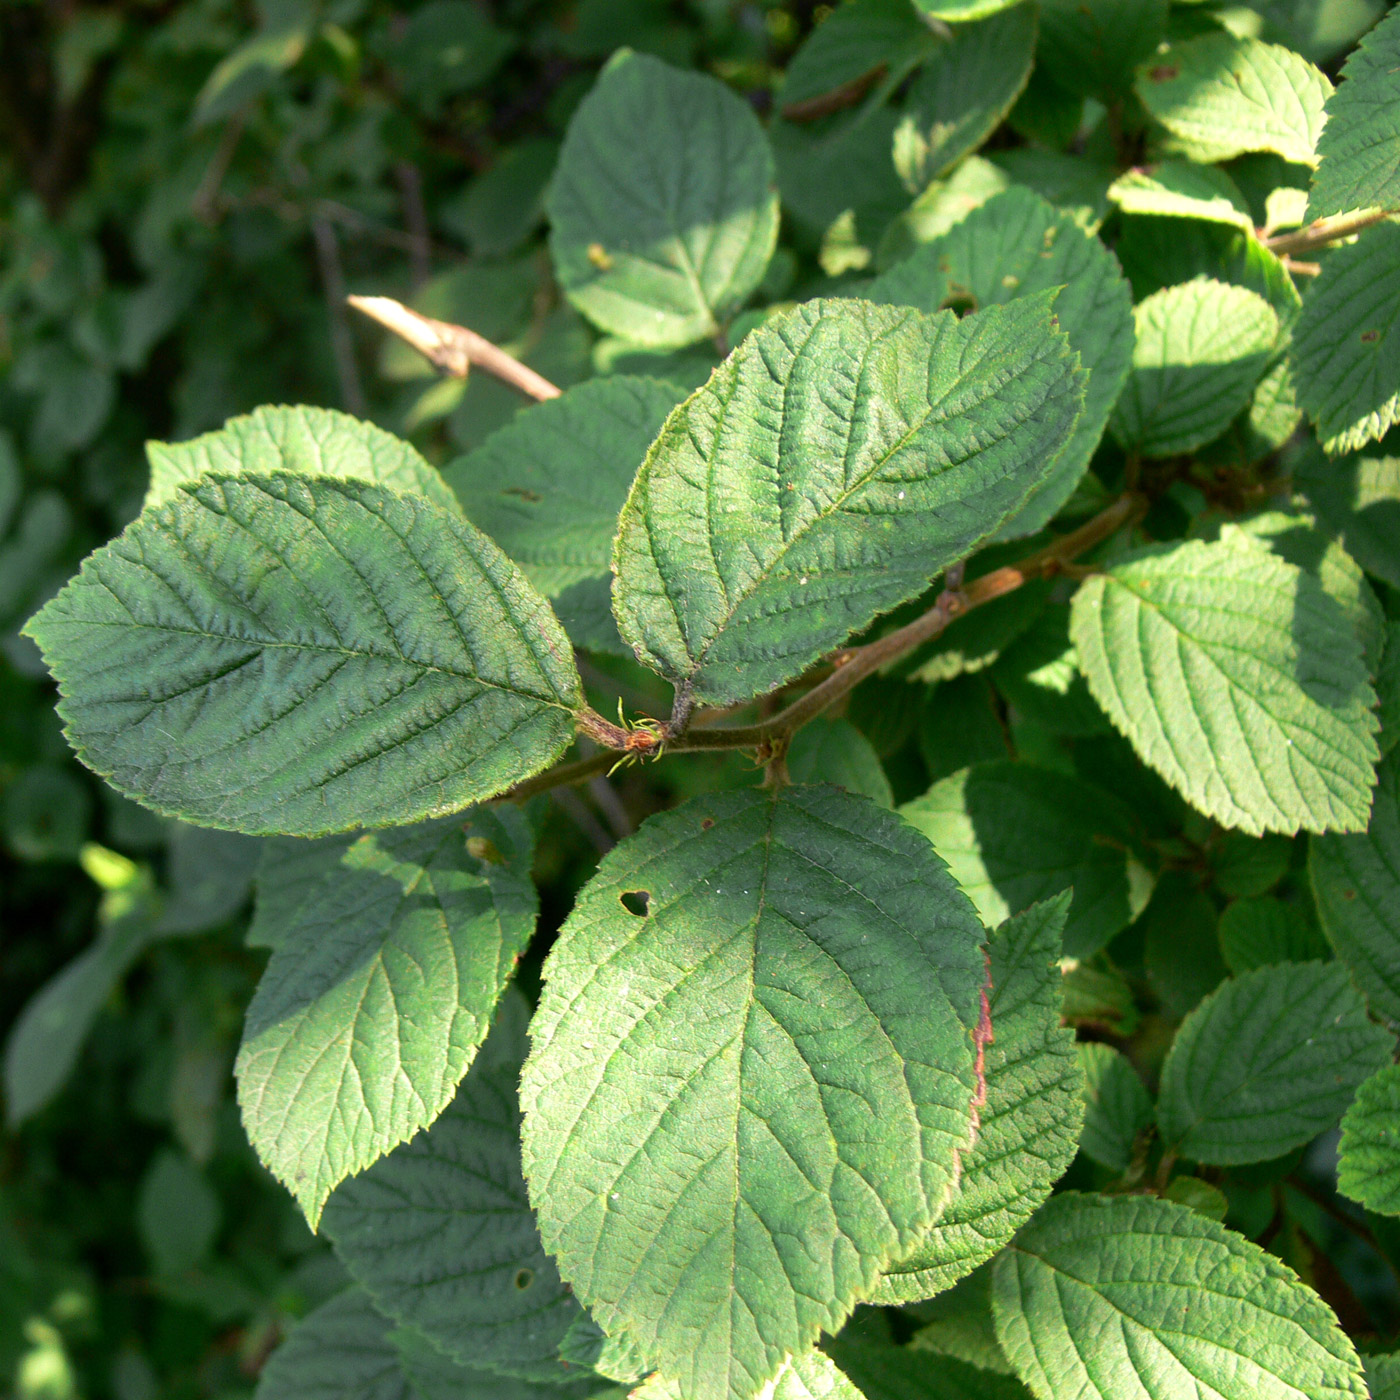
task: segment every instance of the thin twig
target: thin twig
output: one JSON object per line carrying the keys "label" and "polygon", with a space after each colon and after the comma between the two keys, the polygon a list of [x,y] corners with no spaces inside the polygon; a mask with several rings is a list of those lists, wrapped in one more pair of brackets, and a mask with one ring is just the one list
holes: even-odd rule
{"label": "thin twig", "polygon": [[431,277],[431,237],[423,199],[421,171],[410,161],[399,161],[393,169],[402,200],[405,221],[410,239],[410,257],[413,283],[416,288]]}
{"label": "thin twig", "polygon": [[576,717],[580,733],[602,746],[602,752],[537,774],[501,796],[518,802],[555,787],[585,782],[622,760],[673,753],[737,749],[755,749],[767,762],[786,749],[790,736],[841,698],[870,674],[939,634],[953,618],[1014,590],[1031,579],[1055,574],[1076,557],[1140,517],[1148,506],[1145,496],[1127,492],[1084,525],[1012,565],[994,571],[962,586],[959,565],[949,570],[949,584],[932,608],[909,624],[869,644],[837,653],[832,672],[788,706],[754,724],[739,726],[711,725],[712,714],[697,714],[694,726],[674,718],[665,725],[649,720],[631,727],[613,724],[589,708]]}
{"label": "thin twig", "polygon": [[559,397],[561,389],[480,335],[464,327],[427,317],[388,297],[351,296],[346,298],[348,304],[397,334],[438,368],[450,376],[465,378],[474,364],[529,397],[539,401]]}
{"label": "thin twig", "polygon": [[342,402],[348,412],[358,417],[366,416],[367,408],[354,355],[353,340],[344,308],[346,300],[344,280],[335,230],[326,219],[316,218],[311,224],[330,322],[330,337],[340,385]]}
{"label": "thin twig", "polygon": [[1374,208],[1318,219],[1301,229],[1288,233],[1276,235],[1265,240],[1265,246],[1281,257],[1310,252],[1362,231],[1390,217],[1395,211],[1384,208]]}
{"label": "thin twig", "polygon": [[219,193],[246,125],[249,109],[246,104],[233,113],[224,126],[218,144],[204,175],[191,201],[191,211],[197,219],[206,224],[213,224],[216,218]]}

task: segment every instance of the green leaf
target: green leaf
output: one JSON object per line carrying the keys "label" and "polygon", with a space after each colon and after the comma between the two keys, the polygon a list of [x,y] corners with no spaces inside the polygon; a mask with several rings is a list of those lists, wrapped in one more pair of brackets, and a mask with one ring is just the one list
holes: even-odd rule
{"label": "green leaf", "polygon": [[902,808],[901,814],[928,837],[986,923],[994,925],[1033,903],[1073,887],[1074,898],[1064,931],[1065,953],[1078,958],[1097,951],[1141,912],[1151,888],[1151,878],[1133,856],[1131,814],[1109,794],[1064,774],[1007,759],[968,767],[935,784],[927,794]]}
{"label": "green leaf", "polygon": [[1308,919],[1301,907],[1270,896],[1234,900],[1220,916],[1218,930],[1221,953],[1230,971],[1238,975],[1271,964],[1325,959],[1330,954],[1320,932]]}
{"label": "green leaf", "polygon": [[1377,788],[1366,831],[1352,835],[1329,834],[1312,838],[1309,844],[1309,873],[1323,931],[1376,1012],[1394,1022],[1400,1022],[1400,751],[1393,750],[1379,767]]}
{"label": "green leaf", "polygon": [[1342,71],[1342,83],[1326,104],[1326,124],[1317,143],[1318,162],[1306,216],[1307,221],[1361,207],[1400,208],[1400,84],[1396,76],[1400,66],[1400,16],[1393,11],[1364,37],[1359,47],[1350,54]]}
{"label": "green leaf", "polygon": [[1278,316],[1263,298],[1243,288],[1202,277],[1152,294],[1134,308],[1136,339],[1130,375],[1111,416],[1114,434],[1125,447],[1150,458],[1189,452],[1220,435],[1247,405],[1279,336]]}
{"label": "green leaf", "polygon": [[400,24],[390,27],[379,45],[382,57],[397,71],[399,89],[410,100],[430,114],[436,114],[444,99],[484,84],[516,46],[515,37],[492,23],[484,10],[466,0],[431,0],[415,8]]}
{"label": "green leaf", "polygon": [[791,120],[804,120],[849,100],[888,75],[903,72],[937,46],[935,35],[908,0],[847,0],[831,11],[808,35],[788,64],[780,94],[783,114]]}
{"label": "green leaf", "polygon": [[1194,161],[1214,162],[1257,151],[1272,151],[1289,161],[1312,166],[1332,87],[1325,75],[1300,55],[1281,46],[1218,31],[1172,44],[1152,55],[1137,73],[1136,92],[1148,110],[1175,138],[1179,148]]}
{"label": "green leaf", "polygon": [[1294,333],[1290,361],[1300,403],[1316,427],[1325,449],[1332,454],[1354,450],[1380,438],[1400,421],[1400,225],[1385,223],[1366,230],[1356,242],[1330,252],[1306,297]]}
{"label": "green leaf", "polygon": [[341,851],[328,845],[314,893],[299,906],[294,923],[284,928],[248,1012],[236,1070],[245,1128],[261,1159],[295,1196],[313,1226],[331,1189],[431,1123],[450,1101],[488,1030],[500,995],[534,930],[537,902],[529,874],[532,850],[529,828],[517,812],[503,809],[362,836]]}
{"label": "green leaf", "polygon": [[644,345],[679,346],[714,335],[759,285],[775,247],[779,215],[773,158],[753,110],[714,78],[677,70],[650,56],[622,50],[608,64],[570,122],[545,205],[551,222],[550,247],[556,274],[569,300],[601,329]]}
{"label": "green leaf", "polygon": [[913,1316],[922,1324],[909,1342],[910,1348],[954,1357],[984,1370],[1010,1375],[1011,1369],[996,1339],[991,1307],[992,1263],[982,1266],[947,1290],[919,1305]]}
{"label": "green leaf", "polygon": [[928,689],[917,733],[918,748],[929,776],[935,782],[967,766],[1008,756],[1008,741],[996,708],[996,694],[984,678],[967,674]]}
{"label": "green leaf", "polygon": [[1218,893],[1231,898],[1251,897],[1264,894],[1276,886],[1288,872],[1294,844],[1287,836],[1269,835],[1257,838],[1238,832],[1226,832],[1210,852],[1211,878]]}
{"label": "green leaf", "polygon": [[981,927],[924,838],[870,802],[826,787],[728,792],[656,816],[602,860],[550,953],[521,1088],[526,1174],[547,1250],[604,1331],[626,1330],[662,1377],[696,1400],[752,1396],[823,1329],[834,1333],[886,1264],[915,1244],[944,1208],[971,1140],[975,1037],[984,975]]}
{"label": "green leaf", "polygon": [[260,1373],[253,1400],[375,1400],[414,1400],[388,1335],[388,1322],[375,1311],[364,1291],[353,1287],[337,1295],[303,1319],[273,1353]]}
{"label": "green leaf", "polygon": [[1178,1019],[1185,1016],[1226,978],[1227,971],[1220,952],[1218,918],[1214,902],[1196,879],[1181,870],[1165,870],[1153,890],[1153,898],[1133,931],[1143,939],[1143,961],[1146,977],[1166,1016]]}
{"label": "green leaf", "polygon": [[185,1154],[165,1147],[157,1152],[142,1179],[137,1202],[137,1219],[142,1245],[156,1275],[168,1278],[180,1275],[197,1265],[207,1255],[220,1229],[220,1199],[203,1175]]}
{"label": "green leaf", "polygon": [[1055,319],[1088,375],[1082,416],[1051,469],[1035,484],[1027,500],[1001,530],[1001,537],[1033,533],[1056,515],[1083,476],[1128,373],[1134,349],[1130,292],[1114,257],[1097,238],[1088,235],[1069,212],[1057,210],[1025,188],[1013,188],[995,196],[948,231],[875,280],[864,294],[873,301],[914,306],[925,312],[935,312],[947,299],[968,300],[979,307],[1012,302],[1060,286],[1054,305]]}
{"label": "green leaf", "polygon": [[1294,465],[1295,480],[1326,525],[1337,533],[1348,553],[1366,570],[1395,587],[1400,587],[1400,455],[1386,456],[1374,449],[1335,461],[1327,459],[1314,444],[1308,444]]}
{"label": "green leaf", "polygon": [[1139,555],[1082,584],[1073,601],[1071,632],[1091,691],[1143,760],[1201,812],[1250,833],[1364,829],[1370,805],[1376,749],[1374,701],[1355,632],[1315,579],[1228,526],[1217,543],[1192,541]]}
{"label": "green leaf", "polygon": [[1069,633],[1070,611],[1067,603],[1052,603],[1030,626],[1004,650],[991,667],[991,675],[999,691],[1022,719],[1028,720],[1054,734],[1080,738],[1108,732],[1109,726],[1083,678]]}
{"label": "green leaf", "polygon": [[883,807],[892,807],[894,803],[890,782],[870,741],[846,719],[820,719],[801,728],[793,739],[786,755],[790,779],[798,784],[830,783],[857,795],[868,797]]}
{"label": "green leaf", "polygon": [[1121,94],[1130,83],[1133,66],[1155,50],[1164,35],[1168,10],[1167,0],[1041,0],[1041,35],[1037,58],[1047,77],[1071,93],[1092,93],[1105,98]]}
{"label": "green leaf", "polygon": [[[822,1351],[807,1350],[785,1360],[775,1378],[763,1391],[766,1400],[865,1400],[861,1393]],[[676,1400],[685,1393],[683,1387],[672,1381],[656,1377],[632,1393],[636,1400]]]}
{"label": "green leaf", "polygon": [[459,1364],[545,1382],[567,1380],[557,1354],[569,1326],[585,1317],[541,1245],[519,1164],[519,1112],[515,1088],[526,1049],[527,1005],[518,993],[506,992],[493,1029],[453,1099],[431,1126],[357,1176],[341,1183],[327,1201],[321,1225],[348,1271],[386,1315],[411,1325]]}
{"label": "green leaf", "polygon": [[1109,188],[1108,197],[1126,214],[1195,218],[1229,224],[1252,232],[1254,224],[1247,202],[1235,183],[1222,169],[1181,160],[1167,160],[1157,164],[1132,169],[1119,176]]}
{"label": "green leaf", "polygon": [[1101,1042],[1082,1042],[1077,1045],[1085,1086],[1085,1115],[1079,1146],[1084,1153],[1105,1168],[1120,1174],[1126,1172],[1132,1161],[1139,1136],[1152,1126],[1154,1119],[1153,1103],[1132,1064],[1115,1048]]}
{"label": "green leaf", "polygon": [[622,515],[617,544],[614,604],[622,634],[644,660],[697,702],[724,705],[762,694],[791,678],[880,613],[922,592],[944,566],[966,555],[1020,504],[1074,427],[1082,401],[1082,373],[1064,338],[1052,326],[1049,298],[1042,295],[959,320],[855,301],[811,301],[774,317],[748,338],[703,388],[673,412],[645,461]]}
{"label": "green leaf", "polygon": [[495,540],[547,597],[555,597],[570,585],[609,574],[617,519],[637,470],[667,416],[684,394],[668,382],[632,376],[616,376],[584,381],[558,397],[526,409],[473,452],[450,463],[443,474],[471,520]]}
{"label": "green leaf", "polygon": [[1281,1262],[1225,1227],[1186,1207],[1143,1196],[1094,1197],[1067,1192],[1050,1201],[998,1261],[993,1285],[998,1338],[1019,1375],[1042,1400],[1167,1400],[1208,1395],[1223,1400],[1366,1400],[1359,1358],[1328,1307]]}
{"label": "green leaf", "polygon": [[1337,1123],[1359,1083],[1389,1059],[1394,1038],[1367,1018],[1365,1006],[1340,964],[1303,963],[1266,966],[1225,982],[1189,1015],[1177,1033],[1162,1069],[1158,1108],[1159,1131],[1167,1148],[1199,1162],[1227,1165],[1264,1161],[1301,1146]]}
{"label": "green leaf", "polygon": [[1027,1400],[1027,1390],[1011,1376],[987,1371],[958,1358],[931,1355],[925,1350],[842,1337],[825,1344],[841,1371],[851,1378],[864,1400],[973,1400]]}
{"label": "green leaf", "polygon": [[894,164],[910,193],[918,193],[983,143],[1003,120],[1027,82],[1032,67],[1037,31],[1036,7],[1023,3],[976,23],[956,26],[947,42],[938,46],[921,68],[906,97],[904,111],[894,137]]}
{"label": "green leaf", "polygon": [[288,933],[307,919],[315,917],[315,902],[319,898],[326,873],[338,863],[349,846],[359,838],[358,832],[316,839],[292,838],[270,838],[263,842],[256,876],[253,916],[244,940],[249,946],[276,949],[286,941]]}
{"label": "green leaf", "polygon": [[1400,1065],[1386,1064],[1358,1086],[1355,1099],[1343,1115],[1338,1167],[1338,1191],[1373,1211],[1390,1216],[1400,1215]]}
{"label": "green leaf", "polygon": [[1384,639],[1382,659],[1375,680],[1379,703],[1378,712],[1381,724],[1380,745],[1384,754],[1400,743],[1400,620],[1387,623]]}
{"label": "green leaf", "polygon": [[1366,1355],[1362,1358],[1372,1400],[1398,1400],[1400,1396],[1400,1353]]}
{"label": "green leaf", "polygon": [[567,639],[545,603],[493,544],[456,514],[365,482],[279,476],[206,478],[142,514],[117,540],[88,558],[78,576],[26,626],[60,683],[59,711],[81,759],[124,793],[165,815],[251,834],[317,835],[353,827],[401,823],[460,809],[546,767],[570,742],[581,694]]}
{"label": "green leaf", "polygon": [[964,22],[987,18],[1019,4],[1022,0],[914,0],[915,9],[930,17],[951,22]]}
{"label": "green leaf", "polygon": [[531,1380],[461,1365],[438,1349],[417,1328],[401,1326],[394,1329],[389,1335],[416,1400],[625,1400],[627,1391],[606,1378],[584,1372],[578,1379],[545,1381]]}
{"label": "green leaf", "polygon": [[151,476],[144,504],[148,507],[177,498],[181,489],[203,475],[246,476],[282,473],[298,476],[322,476],[370,482],[401,493],[419,495],[454,513],[460,511],[455,497],[439,473],[411,445],[373,425],[337,411],[311,407],[266,406],[227,421],[221,429],[181,443],[148,442],[145,447]]}
{"label": "green leaf", "polygon": [[[560,1344],[559,1357],[567,1363],[585,1365],[608,1377],[633,1386],[647,1376],[647,1370],[631,1338],[624,1332],[615,1337],[608,1337],[587,1312],[580,1308]],[[522,1199],[524,1185],[522,1177]]]}
{"label": "green leaf", "polygon": [[1068,891],[1009,919],[990,938],[989,1020],[993,1037],[984,1050],[985,1102],[979,1107],[977,1140],[963,1163],[957,1194],[935,1226],[910,1254],[886,1271],[870,1301],[882,1303],[907,1303],[936,1295],[997,1253],[1042,1204],[1074,1158],[1083,1112],[1082,1084],[1072,1030],[1060,1025],[1060,939],[1070,902]]}

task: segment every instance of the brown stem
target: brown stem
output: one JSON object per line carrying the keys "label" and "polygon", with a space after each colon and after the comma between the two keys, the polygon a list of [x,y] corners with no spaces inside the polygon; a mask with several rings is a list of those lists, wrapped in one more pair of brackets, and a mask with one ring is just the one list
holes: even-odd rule
{"label": "brown stem", "polygon": [[1281,257],[1289,256],[1312,251],[1359,232],[1390,217],[1395,211],[1384,208],[1373,208],[1319,219],[1301,229],[1289,233],[1276,235],[1265,240],[1265,246]]}
{"label": "brown stem", "polygon": [[454,377],[465,378],[471,366],[476,365],[528,397],[541,401],[560,396],[561,389],[480,335],[464,327],[426,317],[388,297],[351,296],[346,299],[350,305],[397,334],[438,368]]}
{"label": "brown stem", "polygon": [[331,342],[345,410],[357,417],[365,417],[367,408],[355,360],[353,340],[344,308],[345,301],[344,280],[337,236],[333,227],[327,220],[316,218],[311,224],[329,316]]}
{"label": "brown stem", "polygon": [[674,723],[625,728],[586,708],[575,717],[580,734],[603,747],[598,753],[533,776],[503,794],[499,800],[522,801],[553,788],[588,781],[625,757],[659,756],[664,752],[742,749],[757,749],[769,768],[770,781],[785,778],[785,754],[791,735],[842,697],[868,675],[940,633],[951,619],[1016,589],[1030,579],[1053,575],[1073,559],[1141,516],[1147,505],[1146,498],[1130,491],[1085,524],[1015,564],[993,571],[960,588],[960,565],[949,570],[948,579],[959,591],[945,590],[931,609],[905,626],[872,643],[836,654],[833,671],[793,703],[755,724],[742,726],[707,725],[708,715],[697,716],[694,727],[681,728]]}

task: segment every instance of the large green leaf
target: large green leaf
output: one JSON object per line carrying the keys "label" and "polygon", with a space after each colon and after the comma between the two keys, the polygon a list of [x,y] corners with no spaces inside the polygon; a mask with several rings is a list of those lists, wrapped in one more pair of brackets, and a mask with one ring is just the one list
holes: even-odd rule
{"label": "large green leaf", "polygon": [[1108,196],[1125,214],[1192,218],[1224,223],[1253,232],[1254,222],[1246,200],[1229,175],[1215,167],[1182,160],[1168,160],[1157,164],[1133,168],[1120,175],[1109,188]]}
{"label": "large green leaf", "polygon": [[931,1354],[926,1350],[840,1336],[825,1345],[839,1367],[859,1388],[857,1393],[866,1400],[1028,1400],[1025,1388],[1013,1376],[987,1371],[959,1358]]}
{"label": "large green leaf", "polygon": [[1287,903],[1273,896],[1235,899],[1219,917],[1218,934],[1221,955],[1232,973],[1239,974],[1261,967],[1284,962],[1304,962],[1328,958],[1329,951],[1319,929],[1311,922],[1300,904]]}
{"label": "large green leaf", "polygon": [[1180,148],[1195,161],[1216,162],[1254,151],[1274,152],[1289,161],[1315,165],[1318,136],[1325,120],[1324,106],[1333,89],[1325,74],[1298,54],[1284,47],[1219,31],[1172,44],[1152,56],[1139,70],[1135,90],[1148,110],[1175,137]]}
{"label": "large green leaf", "polygon": [[1196,1161],[1225,1165],[1262,1161],[1283,1155],[1336,1124],[1360,1082],[1388,1060],[1395,1039],[1367,1018],[1365,1005],[1339,963],[1312,963],[1269,965],[1226,981],[1188,1016],[1177,1033],[1162,1069],[1158,1108],[1160,1134],[1166,1147]]}
{"label": "large green leaf", "polygon": [[1387,1215],[1400,1215],[1400,1065],[1385,1064],[1358,1087],[1355,1099],[1343,1117],[1338,1166],[1338,1190],[1372,1210]]}
{"label": "large green leaf", "polygon": [[412,1400],[396,1349],[388,1339],[389,1324],[373,1307],[366,1293],[353,1287],[332,1298],[302,1320],[273,1353],[260,1373],[253,1400]]}
{"label": "large green leaf", "polygon": [[545,1381],[566,1379],[556,1353],[570,1325],[584,1316],[541,1245],[519,1164],[519,1113],[515,1088],[526,1051],[527,1005],[518,993],[506,992],[495,1025],[450,1105],[427,1129],[354,1178],[341,1183],[328,1200],[321,1224],[347,1269],[387,1315],[410,1324],[460,1364]]}
{"label": "large green leaf", "polygon": [[626,1400],[627,1390],[603,1376],[586,1373],[575,1379],[534,1380],[462,1365],[436,1347],[419,1329],[401,1325],[388,1334],[417,1400]]}
{"label": "large green leaf", "polygon": [[946,43],[938,46],[923,65],[909,91],[894,141],[894,164],[910,193],[918,193],[987,139],[1004,118],[1025,85],[1031,71],[1037,31],[1036,7],[1023,3],[976,23],[955,27]]}
{"label": "large green leaf", "polygon": [[665,381],[621,375],[587,380],[558,397],[533,406],[487,438],[475,451],[450,463],[443,473],[471,520],[495,540],[547,597],[555,598],[568,586],[609,574],[617,519],[637,470],[667,416],[684,393]]}
{"label": "large green leaf", "polygon": [[758,286],[773,252],[779,223],[773,156],[753,110],[717,80],[705,74],[675,70],[654,57],[622,50],[611,60],[571,119],[545,205],[551,222],[550,247],[557,276],[571,302],[601,329],[644,345],[683,345],[715,334]]}
{"label": "large green leaf", "polygon": [[368,834],[340,850],[328,845],[320,879],[281,936],[248,1011],[236,1072],[245,1128],[261,1159],[292,1191],[313,1225],[330,1190],[433,1121],[450,1101],[486,1034],[502,991],[533,932],[537,906],[530,874],[532,843],[528,826],[512,809]]}
{"label": "large green leaf", "polygon": [[1294,333],[1290,359],[1299,402],[1314,423],[1328,453],[1351,451],[1381,438],[1400,421],[1400,225],[1386,223],[1367,230],[1356,243],[1331,251],[1305,299]]}
{"label": "large green leaf", "polygon": [[1075,895],[1064,930],[1065,953],[1079,958],[1097,951],[1141,912],[1151,891],[1151,877],[1133,856],[1131,813],[1108,793],[1068,775],[1009,760],[996,760],[968,767],[936,783],[928,793],[900,809],[903,815],[928,837],[986,923],[996,924],[1037,901],[1071,888]]}
{"label": "large green leaf", "polygon": [[1084,582],[1074,597],[1071,628],[1082,668],[1097,700],[1142,758],[1201,812],[1250,833],[1365,829],[1377,750],[1372,693],[1355,630],[1315,578],[1228,526],[1217,543],[1193,541],[1142,554]]}
{"label": "large green leaf", "polygon": [[1105,97],[1120,95],[1130,85],[1133,66],[1157,47],[1165,32],[1168,10],[1168,0],[1041,0],[1041,35],[1037,56],[1038,65],[1057,86],[1071,94],[1090,93]]}
{"label": "large green leaf", "polygon": [[317,839],[293,838],[268,838],[263,843],[256,875],[253,915],[245,939],[249,946],[276,949],[305,918],[315,916],[311,903],[319,897],[326,873],[360,834],[351,832]]}
{"label": "large green leaf", "polygon": [[1276,1258],[1218,1223],[1184,1206],[1143,1196],[1094,1197],[1069,1192],[1050,1201],[998,1261],[993,1285],[997,1333],[1012,1365],[1041,1400],[1341,1400],[1364,1400],[1367,1394],[1357,1355],[1327,1305]]}
{"label": "large green leaf", "polygon": [[1362,207],[1400,208],[1400,62],[1400,13],[1393,11],[1369,32],[1346,60],[1339,89],[1326,101],[1326,124],[1317,143],[1318,164],[1306,216],[1309,220]]}
{"label": "large green leaf", "polygon": [[145,506],[175,499],[181,488],[205,474],[265,476],[276,472],[302,476],[324,476],[368,481],[402,493],[421,495],[442,508],[457,512],[456,498],[441,476],[412,446],[378,427],[338,411],[306,406],[263,406],[248,414],[228,419],[223,428],[180,443],[147,442],[146,451],[151,473]]}
{"label": "large green leaf", "polygon": [[1220,435],[1246,406],[1269,361],[1280,331],[1277,315],[1263,298],[1244,288],[1201,277],[1151,294],[1134,308],[1136,342],[1126,386],[1113,411],[1113,433],[1125,447],[1149,457],[1171,456],[1192,450]]}
{"label": "large green leaf", "polygon": [[1062,286],[1054,304],[1055,319],[1088,375],[1083,412],[1069,440],[1023,504],[1000,532],[1003,536],[1032,533],[1047,523],[1067,500],[1087,468],[1129,370],[1135,340],[1130,291],[1113,256],[1101,241],[1085,232],[1070,212],[1058,210],[1025,188],[1013,187],[991,199],[952,228],[876,279],[864,292],[874,302],[909,305],[933,313],[947,300],[972,300],[975,307],[1003,303]]}
{"label": "large green leaf", "polygon": [[974,1041],[985,974],[981,926],[924,838],[868,800],[821,787],[727,792],[653,818],[601,861],[550,954],[522,1083],[526,1175],[546,1246],[605,1332],[624,1328],[664,1379],[695,1400],[753,1396],[823,1329],[833,1333],[886,1266],[920,1239],[948,1202],[972,1135],[976,1075]]}
{"label": "large green leaf", "polygon": [[570,742],[581,694],[568,640],[547,605],[492,543],[454,512],[359,481],[277,476],[208,477],[144,512],[117,540],[88,558],[78,576],[27,625],[60,683],[60,711],[79,756],[121,791],[164,814],[245,833],[310,835],[414,820],[462,808],[546,767]]}
{"label": "large green leaf", "polygon": [[1038,296],[963,319],[847,300],[811,301],[774,317],[749,336],[706,385],[672,413],[643,465],[623,513],[616,548],[615,607],[623,636],[643,658],[695,700],[723,705],[764,693],[794,676],[880,613],[920,593],[943,567],[965,556],[1021,503],[1069,436],[1082,404],[1082,373],[1065,339],[1053,326],[1049,296]]}
{"label": "large green leaf", "polygon": [[979,1108],[977,1141],[963,1163],[957,1194],[938,1222],[914,1250],[886,1272],[872,1296],[874,1303],[907,1303],[934,1296],[993,1256],[1034,1213],[1072,1162],[1083,1115],[1082,1082],[1071,1029],[1061,1025],[1060,966],[1061,934],[1069,907],[1068,891],[1009,919],[990,938],[989,1019],[993,1038],[984,1050],[985,1101]]}
{"label": "large green leaf", "polygon": [[1393,750],[1378,768],[1378,783],[1367,829],[1357,834],[1330,834],[1311,838],[1309,845],[1309,871],[1320,920],[1330,943],[1351,972],[1374,1010],[1394,1022],[1400,1022],[1400,750]]}

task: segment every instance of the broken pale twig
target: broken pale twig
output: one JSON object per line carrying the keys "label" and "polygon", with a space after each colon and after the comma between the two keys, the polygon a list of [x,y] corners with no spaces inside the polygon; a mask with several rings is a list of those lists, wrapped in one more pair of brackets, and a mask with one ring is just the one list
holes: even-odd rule
{"label": "broken pale twig", "polygon": [[465,379],[471,366],[477,366],[529,397],[540,401],[560,396],[561,389],[480,335],[464,327],[427,317],[388,297],[351,296],[346,299],[350,305],[395,333],[446,374]]}

